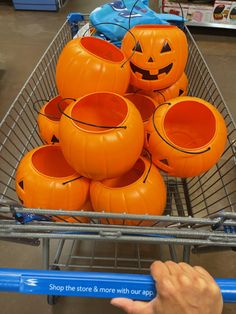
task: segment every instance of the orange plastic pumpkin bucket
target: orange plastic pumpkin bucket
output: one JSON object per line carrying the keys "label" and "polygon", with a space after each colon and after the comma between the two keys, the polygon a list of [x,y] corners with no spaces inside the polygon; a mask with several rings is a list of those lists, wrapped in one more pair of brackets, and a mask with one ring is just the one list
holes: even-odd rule
{"label": "orange plastic pumpkin bucket", "polygon": [[44,143],[49,144],[54,143],[58,143],[59,141],[59,122],[62,114],[58,109],[58,103],[60,103],[60,108],[64,111],[68,104],[65,100],[63,100],[61,96],[56,96],[56,97],[52,99],[45,103],[38,113],[38,120],[37,118],[39,128],[39,132],[42,139]]}
{"label": "orange plastic pumpkin bucket", "polygon": [[[175,83],[181,76],[184,71],[187,60],[188,53],[188,49],[186,36],[183,31],[176,26],[168,25],[152,25],[135,25],[130,31],[132,32],[127,32],[123,39],[121,49],[128,58],[133,51],[134,53],[130,60],[131,72],[131,76],[130,83],[134,86],[140,89],[147,90],[164,89]],[[131,33],[135,36],[136,43],[135,45]]]}
{"label": "orange plastic pumpkin bucket", "polygon": [[130,94],[125,94],[125,97],[131,101],[133,103],[140,113],[144,124],[144,129],[148,122],[155,110],[157,106],[157,102],[149,96],[137,93],[128,93]]}
{"label": "orange plastic pumpkin bucket", "polygon": [[199,98],[193,97],[181,97],[173,99],[168,103],[164,103],[157,108],[147,127],[146,138],[146,146],[152,155],[154,163],[160,168],[165,171],[170,175],[185,178],[199,175],[208,170],[218,161],[224,151],[227,133],[226,126],[223,118],[214,106],[207,102]]}
{"label": "orange plastic pumpkin bucket", "polygon": [[[149,161],[143,157],[140,157],[133,167],[125,174],[119,177],[107,180],[103,180],[102,182],[96,181],[92,181],[90,189],[90,195],[92,204],[95,211],[104,211],[108,213],[115,213],[160,215],[163,213],[166,203],[166,188],[162,177],[154,165],[150,165]],[[124,221],[117,219],[109,219],[109,223],[114,224],[143,225],[149,225],[153,223],[149,221],[129,220]]]}
{"label": "orange plastic pumpkin bucket", "polygon": [[45,145],[34,149],[26,154],[21,161],[16,172],[16,192],[20,200],[25,207],[53,209],[74,210],[79,210],[86,201],[88,197],[89,187],[89,180],[82,177],[71,168],[64,158],[59,146],[57,145]]}
{"label": "orange plastic pumpkin bucket", "polygon": [[97,180],[101,180],[118,176],[128,171],[134,165],[142,150],[144,139],[144,129],[142,119],[140,114],[134,105],[127,99],[117,94],[106,92],[101,92],[84,96],[68,107],[65,111],[60,121],[60,142],[63,153],[68,163],[78,172],[85,177]]}
{"label": "orange plastic pumpkin bucket", "polygon": [[108,91],[120,94],[124,94],[128,86],[130,77],[130,66],[125,57],[122,51],[112,44],[104,40],[94,37],[83,37],[71,40],[63,49],[58,61],[56,69],[56,82],[59,93],[63,98],[71,97],[74,98],[78,98],[87,94],[99,91]]}

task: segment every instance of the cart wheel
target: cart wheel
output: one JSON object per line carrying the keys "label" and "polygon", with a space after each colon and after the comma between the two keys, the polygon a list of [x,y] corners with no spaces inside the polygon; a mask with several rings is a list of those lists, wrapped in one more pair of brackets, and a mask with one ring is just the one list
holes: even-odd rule
{"label": "cart wheel", "polygon": [[58,299],[58,296],[48,295],[47,297],[47,301],[48,305],[51,305],[52,306],[56,304]]}

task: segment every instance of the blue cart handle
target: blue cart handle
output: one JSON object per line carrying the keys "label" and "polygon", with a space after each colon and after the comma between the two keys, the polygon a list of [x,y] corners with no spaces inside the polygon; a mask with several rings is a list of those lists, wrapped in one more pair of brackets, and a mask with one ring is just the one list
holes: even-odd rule
{"label": "blue cart handle", "polygon": [[[0,291],[25,293],[28,294],[39,294],[63,296],[74,296],[100,298],[107,298],[122,297],[140,300],[148,301],[154,298],[156,294],[155,285],[152,277],[148,275],[132,274],[123,274],[88,272],[50,271],[36,270],[1,269],[0,267]],[[220,288],[225,303],[236,303],[236,279],[232,278],[226,279],[214,279]]]}

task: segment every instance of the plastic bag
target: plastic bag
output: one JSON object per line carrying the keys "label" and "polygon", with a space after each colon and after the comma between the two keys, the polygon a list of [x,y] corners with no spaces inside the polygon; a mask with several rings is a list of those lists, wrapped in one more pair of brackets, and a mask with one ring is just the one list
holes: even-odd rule
{"label": "plastic bag", "polygon": [[93,26],[97,29],[98,33],[103,34],[105,38],[110,39],[112,43],[121,41],[128,29],[138,24],[169,24],[168,21],[174,21],[178,22],[183,21],[182,17],[179,17],[175,15],[167,14],[159,14],[150,9],[145,3],[148,1],[141,0],[135,5],[134,5],[136,1],[132,0],[117,0],[112,2],[105,4],[91,12],[90,17],[90,21]]}

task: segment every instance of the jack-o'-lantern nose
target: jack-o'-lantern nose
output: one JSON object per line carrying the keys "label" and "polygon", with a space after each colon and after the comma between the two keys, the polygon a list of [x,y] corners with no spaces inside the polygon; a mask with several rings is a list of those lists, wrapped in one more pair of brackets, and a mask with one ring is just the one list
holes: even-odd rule
{"label": "jack-o'-lantern nose", "polygon": [[153,58],[151,56],[148,60],[148,62],[154,62]]}

